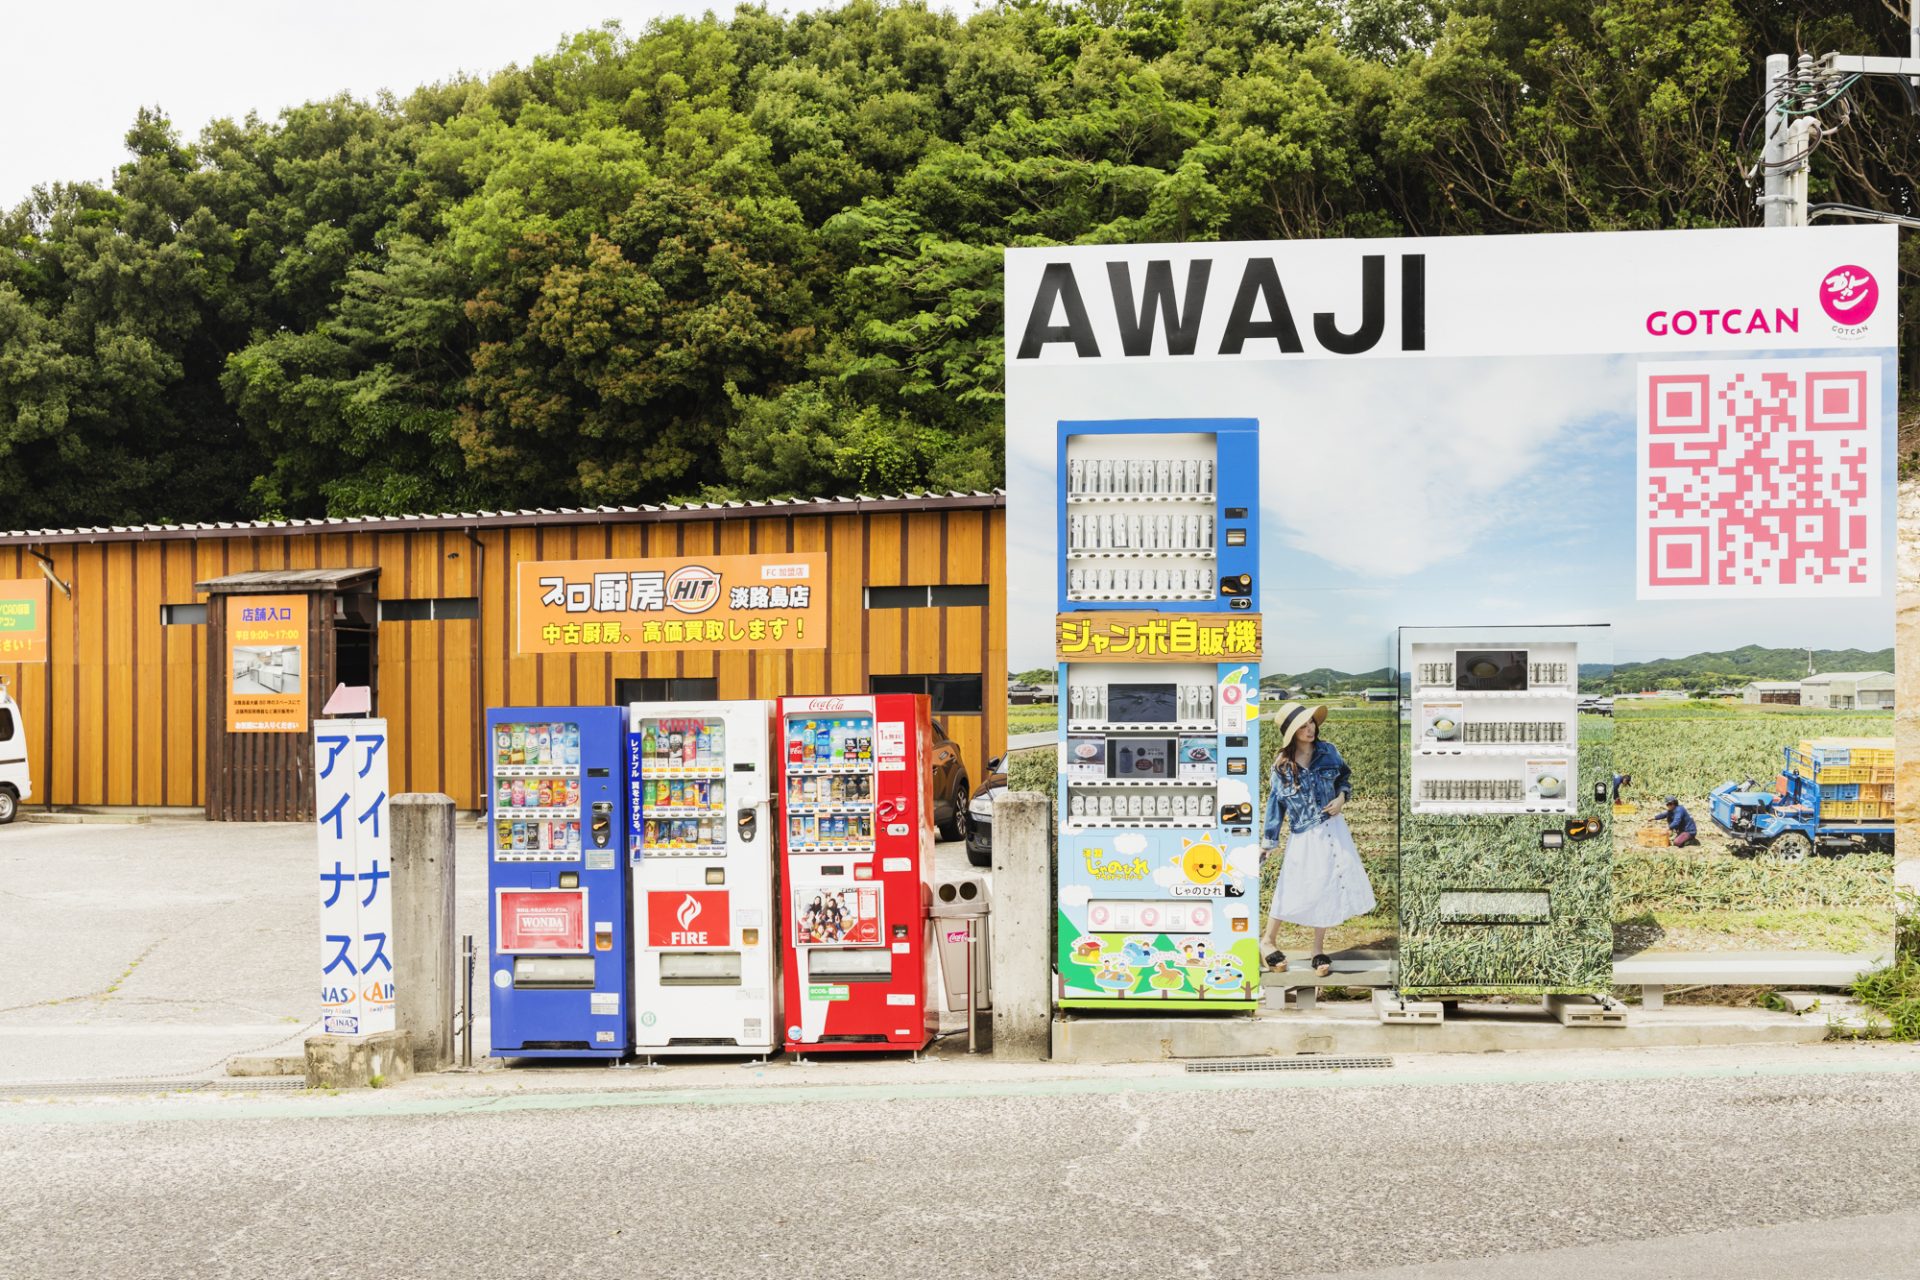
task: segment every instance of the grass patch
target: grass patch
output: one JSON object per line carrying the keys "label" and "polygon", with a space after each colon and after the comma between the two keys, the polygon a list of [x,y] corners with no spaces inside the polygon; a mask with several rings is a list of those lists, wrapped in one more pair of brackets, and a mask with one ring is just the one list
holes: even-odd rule
{"label": "grass patch", "polygon": [[1008,708],[1008,734],[1013,735],[1055,731],[1058,727],[1059,708],[1054,704],[1013,705]]}
{"label": "grass patch", "polygon": [[1859,978],[1852,987],[1852,994],[1865,1008],[1886,1018],[1890,1026],[1889,1039],[1904,1041],[1920,1040],[1920,957],[1905,953],[1889,967]]}
{"label": "grass patch", "polygon": [[1613,930],[1615,952],[1625,954],[1649,950],[1718,952],[1756,950],[1862,952],[1884,946],[1891,927],[1891,912],[1854,908],[1832,908],[1745,911],[1656,908],[1616,921]]}

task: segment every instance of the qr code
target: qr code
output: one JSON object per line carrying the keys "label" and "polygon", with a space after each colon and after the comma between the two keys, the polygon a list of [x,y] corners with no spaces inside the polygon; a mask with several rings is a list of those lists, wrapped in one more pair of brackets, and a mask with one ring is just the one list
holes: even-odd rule
{"label": "qr code", "polygon": [[1883,512],[1879,360],[1872,358],[1655,363],[1638,366],[1637,597],[1711,597],[1872,596],[1880,593]]}

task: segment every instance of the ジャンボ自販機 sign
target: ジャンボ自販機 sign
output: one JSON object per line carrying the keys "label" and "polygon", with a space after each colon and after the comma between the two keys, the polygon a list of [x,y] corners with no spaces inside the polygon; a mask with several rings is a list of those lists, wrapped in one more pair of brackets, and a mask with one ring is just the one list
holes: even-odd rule
{"label": "\u30b8\u30e3\u30f3\u30dc\u81ea\u8ca9\u6a5f sign", "polygon": [[602,652],[823,649],[826,644],[826,556],[817,552],[763,555],[718,555],[709,557],[521,562],[515,569],[516,651],[525,654],[557,655]]}

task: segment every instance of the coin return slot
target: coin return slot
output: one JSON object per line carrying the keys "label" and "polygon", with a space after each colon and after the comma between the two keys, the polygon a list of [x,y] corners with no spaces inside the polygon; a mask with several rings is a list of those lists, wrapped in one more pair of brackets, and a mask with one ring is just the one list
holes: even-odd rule
{"label": "coin return slot", "polygon": [[742,979],[742,961],[739,952],[694,952],[663,953],[660,958],[660,984],[664,987],[740,986]]}
{"label": "coin return slot", "polygon": [[559,873],[558,886],[563,889],[573,889],[578,887],[578,872],[567,871]]}
{"label": "coin return slot", "polygon": [[1232,547],[1241,547],[1247,544],[1247,534],[1245,529],[1228,529],[1225,533],[1225,545]]}
{"label": "coin return slot", "polygon": [[892,976],[892,954],[886,949],[815,947],[807,951],[807,971],[809,980],[847,982],[889,982]]}
{"label": "coin return slot", "polygon": [[719,885],[725,883],[725,869],[721,867],[707,867],[705,871],[705,883],[709,885]]}
{"label": "coin return slot", "polygon": [[515,989],[590,990],[595,987],[595,961],[590,957],[523,957],[514,958],[513,983]]}

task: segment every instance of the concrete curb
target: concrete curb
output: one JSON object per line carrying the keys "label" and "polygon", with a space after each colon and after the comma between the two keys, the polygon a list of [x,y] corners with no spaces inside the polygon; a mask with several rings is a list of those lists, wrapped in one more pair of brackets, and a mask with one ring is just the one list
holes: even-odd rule
{"label": "concrete curb", "polygon": [[1684,1007],[1655,1011],[1633,1010],[1624,1026],[1567,1027],[1542,1008],[1511,1010],[1464,1006],[1462,1013],[1435,1024],[1381,1024],[1369,1004],[1346,1009],[1322,1005],[1314,1011],[1256,1017],[1182,1018],[1079,1016],[1052,1022],[1053,1061],[1085,1064],[1187,1059],[1288,1056],[1305,1054],[1370,1055],[1401,1053],[1472,1053],[1724,1046],[1769,1046],[1816,1043],[1828,1038],[1829,1028],[1825,1021],[1765,1010]]}

